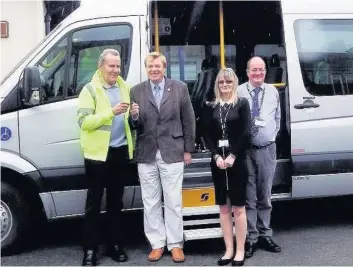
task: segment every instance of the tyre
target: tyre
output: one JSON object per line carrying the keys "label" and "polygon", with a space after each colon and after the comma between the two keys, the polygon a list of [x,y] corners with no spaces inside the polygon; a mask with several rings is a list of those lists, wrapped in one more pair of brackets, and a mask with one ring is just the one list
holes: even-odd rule
{"label": "tyre", "polygon": [[29,211],[28,207],[24,199],[18,190],[12,186],[5,182],[1,182],[1,203],[0,207],[1,215],[1,252],[13,252],[19,248],[20,246],[21,237],[23,237],[23,233],[27,225],[29,215],[28,211]]}

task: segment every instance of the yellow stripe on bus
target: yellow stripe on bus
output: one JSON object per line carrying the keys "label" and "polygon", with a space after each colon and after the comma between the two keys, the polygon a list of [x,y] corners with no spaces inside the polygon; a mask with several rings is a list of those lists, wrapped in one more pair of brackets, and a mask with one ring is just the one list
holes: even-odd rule
{"label": "yellow stripe on bus", "polygon": [[208,187],[206,188],[197,188],[183,189],[183,207],[194,207],[207,206],[211,206],[215,205],[215,197],[214,188],[212,187]]}

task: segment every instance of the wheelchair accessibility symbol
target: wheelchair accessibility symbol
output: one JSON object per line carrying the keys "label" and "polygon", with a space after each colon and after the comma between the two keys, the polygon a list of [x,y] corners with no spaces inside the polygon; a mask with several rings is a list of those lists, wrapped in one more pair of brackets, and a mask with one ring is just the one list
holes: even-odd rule
{"label": "wheelchair accessibility symbol", "polygon": [[10,129],[6,127],[1,127],[1,141],[6,141],[10,139],[11,138],[11,134],[12,134]]}

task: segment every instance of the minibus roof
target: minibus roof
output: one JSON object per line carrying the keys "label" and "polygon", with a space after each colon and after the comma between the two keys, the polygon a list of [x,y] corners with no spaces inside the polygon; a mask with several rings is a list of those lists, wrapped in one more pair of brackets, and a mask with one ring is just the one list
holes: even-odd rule
{"label": "minibus roof", "polygon": [[65,26],[74,22],[92,19],[101,18],[115,17],[132,16],[137,16],[146,15],[148,10],[148,0],[91,0],[81,0],[80,7],[68,16],[63,22],[64,26]]}
{"label": "minibus roof", "polygon": [[342,14],[353,13],[353,0],[281,0],[282,12],[284,14]]}
{"label": "minibus roof", "polygon": [[[69,24],[76,21],[80,21],[90,19],[118,16],[125,16],[144,15],[148,14],[148,4],[155,0],[81,0],[79,8],[71,14],[65,22]],[[334,14],[340,13],[342,14],[353,13],[353,0],[281,0],[282,14]],[[248,0],[222,0],[225,1],[250,1]],[[170,0],[162,0],[166,2]],[[182,0],[175,0],[180,1]],[[272,0],[265,0],[270,1]]]}
{"label": "minibus roof", "polygon": [[[78,20],[99,18],[104,17],[138,15],[147,15],[148,3],[155,0],[85,0],[81,0],[79,9],[74,12],[73,14]],[[314,14],[347,13],[352,13],[353,9],[352,0],[280,0],[282,4],[282,12],[285,14],[297,13],[308,14]],[[250,1],[248,0],[222,0],[225,1]],[[164,1],[171,1],[169,0],[161,0]],[[274,1],[272,0],[264,0],[267,1]],[[175,0],[180,1],[182,0]]]}

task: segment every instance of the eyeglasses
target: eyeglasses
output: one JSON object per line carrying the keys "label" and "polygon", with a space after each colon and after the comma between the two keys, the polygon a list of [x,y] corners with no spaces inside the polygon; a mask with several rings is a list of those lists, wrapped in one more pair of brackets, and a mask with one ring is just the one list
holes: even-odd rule
{"label": "eyeglasses", "polygon": [[266,72],[266,69],[263,69],[259,68],[261,69],[254,68],[249,70],[251,71],[249,72],[258,72],[262,73]]}
{"label": "eyeglasses", "polygon": [[231,84],[234,82],[232,80],[228,80],[224,81],[225,80],[221,80],[217,82],[221,85],[225,83],[227,84]]}

